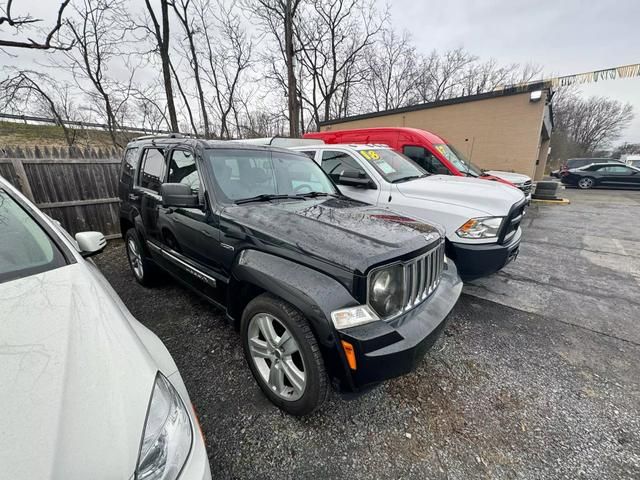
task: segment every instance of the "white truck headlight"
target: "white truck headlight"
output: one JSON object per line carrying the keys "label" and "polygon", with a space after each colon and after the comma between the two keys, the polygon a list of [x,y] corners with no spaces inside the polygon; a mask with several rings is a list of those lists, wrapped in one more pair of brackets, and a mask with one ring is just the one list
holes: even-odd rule
{"label": "white truck headlight", "polygon": [[461,238],[478,239],[490,238],[497,237],[504,218],[505,217],[484,217],[482,218],[473,218],[469,220],[456,230],[456,234]]}
{"label": "white truck headlight", "polygon": [[188,457],[193,441],[192,425],[186,408],[178,393],[165,376],[158,372],[152,393],[143,432],[138,461],[135,474],[135,480],[173,480],[177,479]]}

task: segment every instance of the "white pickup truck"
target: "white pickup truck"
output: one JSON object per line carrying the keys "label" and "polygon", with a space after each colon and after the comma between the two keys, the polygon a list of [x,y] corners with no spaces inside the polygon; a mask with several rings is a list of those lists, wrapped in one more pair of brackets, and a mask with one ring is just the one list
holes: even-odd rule
{"label": "white pickup truck", "polygon": [[442,225],[445,229],[447,254],[456,264],[462,278],[468,280],[488,275],[498,271],[517,256],[521,238],[520,224],[527,204],[524,194],[519,190],[507,185],[473,178],[444,175],[431,175],[404,156],[383,145],[359,144],[310,144],[291,148],[304,153],[316,161],[347,196],[367,203],[389,208],[395,211]]}

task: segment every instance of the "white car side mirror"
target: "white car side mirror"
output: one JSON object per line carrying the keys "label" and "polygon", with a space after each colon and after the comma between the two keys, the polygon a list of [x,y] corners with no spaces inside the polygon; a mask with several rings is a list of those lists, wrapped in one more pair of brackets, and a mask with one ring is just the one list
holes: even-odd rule
{"label": "white car side mirror", "polygon": [[103,234],[99,232],[91,231],[80,232],[75,235],[75,239],[78,245],[81,255],[86,258],[102,252],[106,246],[107,242]]}

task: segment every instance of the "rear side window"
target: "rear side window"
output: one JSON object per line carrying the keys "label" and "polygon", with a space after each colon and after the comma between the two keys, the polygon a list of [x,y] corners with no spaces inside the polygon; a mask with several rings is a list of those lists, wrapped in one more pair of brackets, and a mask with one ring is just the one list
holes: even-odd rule
{"label": "rear side window", "polygon": [[166,182],[173,183],[182,183],[191,187],[192,191],[196,192],[200,190],[200,179],[195,160],[195,156],[191,151],[183,150],[173,150],[170,155],[168,177]]}
{"label": "rear side window", "polygon": [[307,150],[305,151],[298,151],[301,153],[309,157],[310,159],[315,160],[316,151],[311,151]]}
{"label": "rear side window", "polygon": [[4,191],[0,189],[0,283],[22,278],[64,266],[66,262],[62,253],[47,234],[35,220],[15,201]]}
{"label": "rear side window", "polygon": [[626,175],[631,174],[632,170],[625,166],[608,166],[603,169],[604,170],[609,174],[618,175]]}
{"label": "rear side window", "polygon": [[407,146],[409,145],[403,147],[403,153],[417,163],[429,173],[434,174],[449,175],[451,173],[442,163],[438,158],[425,148],[420,146]]}
{"label": "rear side window", "polygon": [[122,179],[126,181],[130,180],[134,176],[136,169],[138,165],[139,153],[139,147],[132,147],[134,148],[129,148],[125,151],[123,164],[122,165]]}
{"label": "rear side window", "polygon": [[586,160],[569,160],[567,163],[568,168],[577,168],[581,167],[594,163],[594,161],[589,159],[584,159]]}
{"label": "rear side window", "polygon": [[144,151],[141,169],[139,179],[139,185],[144,188],[157,192],[159,192],[161,184],[163,183],[165,174],[166,166],[164,155],[164,149],[154,148],[149,148]]}
{"label": "rear side window", "polygon": [[337,183],[341,174],[345,171],[349,170],[358,172],[362,178],[366,178],[367,174],[361,165],[347,153],[336,151],[322,151],[322,162],[321,166],[324,171],[328,175]]}

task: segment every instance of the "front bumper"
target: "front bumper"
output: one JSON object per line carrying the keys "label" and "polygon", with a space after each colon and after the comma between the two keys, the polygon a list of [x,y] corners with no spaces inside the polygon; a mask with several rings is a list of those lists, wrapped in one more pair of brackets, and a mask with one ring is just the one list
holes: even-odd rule
{"label": "front bumper", "polygon": [[500,270],[518,256],[521,237],[521,231],[519,227],[517,232],[509,242],[501,245],[496,243],[475,245],[451,242],[447,242],[447,255],[455,262],[462,279],[466,281],[490,275]]}
{"label": "front bumper", "polygon": [[404,314],[390,321],[378,321],[338,332],[339,339],[347,341],[353,345],[356,356],[356,370],[348,370],[350,378],[340,386],[344,390],[358,391],[385,380],[405,374],[415,369],[424,355],[437,339],[444,327],[446,319],[460,296],[462,283],[454,263],[449,260],[448,267],[443,271],[440,283],[436,289],[423,303]]}

